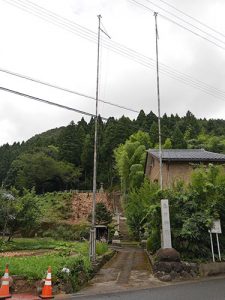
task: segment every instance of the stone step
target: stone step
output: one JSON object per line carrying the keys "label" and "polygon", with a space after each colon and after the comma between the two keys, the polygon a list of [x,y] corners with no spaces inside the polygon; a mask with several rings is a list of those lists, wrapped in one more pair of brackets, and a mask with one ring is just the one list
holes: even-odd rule
{"label": "stone step", "polygon": [[123,218],[121,218],[120,223],[120,235],[122,240],[130,240],[132,239],[130,235],[126,221],[126,218],[121,219]]}

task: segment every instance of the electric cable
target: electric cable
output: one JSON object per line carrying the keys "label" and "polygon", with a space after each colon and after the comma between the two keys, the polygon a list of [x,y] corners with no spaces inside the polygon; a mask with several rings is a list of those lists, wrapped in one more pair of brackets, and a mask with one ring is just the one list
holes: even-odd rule
{"label": "electric cable", "polygon": [[[84,111],[80,110],[67,106],[51,101],[47,100],[37,97],[24,93],[14,90],[10,89],[0,86],[0,90],[4,91],[5,92],[12,93],[17,95],[23,97],[36,101],[44,103],[50,105],[54,106],[71,111],[73,111],[80,114],[90,116],[95,118],[95,115]],[[107,121],[107,118],[103,117],[101,117],[102,119]]]}
{"label": "electric cable", "polygon": [[[81,35],[81,37],[86,36],[86,38],[94,42],[97,42],[97,34],[88,29],[85,30],[85,27],[79,25],[69,20],[62,17],[59,17],[57,14],[53,13],[49,13],[47,9],[46,12],[43,12],[39,9],[37,9],[30,7],[30,5],[22,3],[18,0],[12,0],[14,1],[8,0],[2,0],[5,2],[13,6],[18,8],[23,11],[30,13],[43,20],[51,23],[64,29],[73,33],[76,31],[77,36]],[[67,22],[66,23],[63,19],[67,20]]]}
{"label": "electric cable", "polygon": [[209,36],[224,44],[225,44],[225,41],[218,38],[212,34],[207,32],[203,30],[197,26],[193,24],[188,21],[187,21],[173,13],[162,7],[149,0],[144,0],[151,4],[155,6],[168,14],[170,14],[172,16],[194,28]]}
{"label": "electric cable", "polygon": [[[171,78],[200,90],[212,96],[219,98],[225,92],[218,90],[218,89],[196,79],[191,76],[180,72],[164,64],[160,64],[160,72],[165,75]],[[155,69],[155,60],[151,58],[145,56],[132,49],[118,43],[107,40],[102,39],[103,45],[106,48],[112,51],[123,56],[139,63],[149,68]],[[85,33],[89,32],[88,39],[96,43],[96,34],[90,38],[90,34],[94,32],[84,27],[79,25],[80,30],[85,28]],[[15,4],[15,0],[11,4],[10,0],[4,0],[4,1],[13,5]],[[87,36],[83,36],[79,31],[79,35],[83,37],[83,38],[87,38]],[[75,33],[70,27],[69,31]],[[71,23],[77,25],[76,23],[69,21]],[[212,94],[216,92],[216,95]],[[55,24],[58,26],[60,24]],[[31,13],[31,11],[27,11]],[[68,29],[64,27],[64,29]],[[45,10],[44,8],[41,9]],[[151,10],[150,8],[147,9]],[[32,4],[35,5],[37,4]]]}
{"label": "electric cable", "polygon": [[194,17],[177,8],[164,0],[157,0],[163,3],[177,11],[187,17],[191,19],[205,27],[212,31],[213,31],[218,34],[224,37],[225,37],[225,34],[206,24]]}
{"label": "electric cable", "polygon": [[[222,46],[202,35],[194,31],[179,23],[164,15],[160,13],[159,16],[176,25],[184,29],[201,38],[222,49],[223,50],[225,50],[225,47]],[[154,12],[154,10],[143,4],[135,0],[127,0],[129,1],[144,8],[149,11]]]}
{"label": "electric cable", "polygon": [[[72,90],[61,86],[37,79],[21,74],[14,72],[1,68],[0,67],[0,72],[1,72],[18,77],[24,79],[37,83],[53,88],[67,92],[73,94],[90,99],[95,101],[97,100],[93,97],[89,95]],[[114,106],[119,108],[137,113],[140,111],[138,111],[133,109],[120,105],[107,101],[100,99],[99,100],[99,101],[109,105]]]}

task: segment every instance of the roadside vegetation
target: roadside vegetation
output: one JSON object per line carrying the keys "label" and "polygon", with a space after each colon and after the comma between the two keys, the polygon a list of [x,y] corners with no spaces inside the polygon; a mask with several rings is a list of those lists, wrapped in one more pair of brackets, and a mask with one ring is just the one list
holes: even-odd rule
{"label": "roadside vegetation", "polygon": [[[160,248],[160,239],[161,217],[160,199],[169,199],[172,241],[173,247],[179,251],[184,259],[199,259],[206,260],[211,258],[211,249],[209,235],[208,231],[212,225],[213,220],[221,219],[222,233],[225,229],[225,172],[223,167],[210,165],[209,167],[201,166],[196,168],[192,176],[191,182],[187,187],[183,182],[179,182],[170,189],[160,191],[159,187],[155,184],[151,183],[146,180],[141,187],[131,190],[128,195],[125,206],[128,224],[131,231],[136,239],[140,240],[143,236],[148,237],[147,244],[149,251],[154,252]],[[225,245],[225,240],[222,234],[220,237],[221,250]]]}
{"label": "roadside vegetation", "polygon": [[[8,263],[10,266],[10,274],[23,276],[27,279],[37,280],[43,277],[49,265],[52,267],[53,280],[60,276],[61,269],[66,268],[71,270],[77,265],[82,265],[86,273],[92,273],[92,268],[88,256],[88,242],[74,242],[56,241],[52,239],[29,239],[17,238],[10,242],[5,243],[1,247],[0,259],[3,266]],[[108,245],[104,243],[97,243],[96,250],[96,255],[102,255],[108,251]],[[49,250],[40,255],[33,252],[29,257],[29,251],[40,249],[45,250]],[[1,256],[8,251],[15,251],[12,253],[18,256]],[[26,255],[23,251],[22,256],[19,256],[20,252],[19,250],[29,250]]]}
{"label": "roadside vegetation", "polygon": [[[171,230],[173,247],[181,253],[183,259],[198,260],[198,259],[205,260],[211,258],[211,251],[210,240],[208,231],[211,227],[214,220],[220,219],[223,233],[225,229],[225,167],[211,164],[207,166],[197,164],[192,174],[191,181],[188,185],[181,181],[176,183],[169,189],[165,189],[161,191],[158,184],[149,182],[149,180],[144,178],[145,151],[150,147],[151,143],[150,136],[146,133],[140,131],[130,137],[125,143],[120,145],[115,151],[116,168],[120,177],[122,190],[123,190],[124,206],[128,226],[134,238],[138,241],[142,239],[147,239],[147,244],[148,250],[154,253],[161,247],[160,233],[161,223],[161,214],[160,199],[169,199],[170,208]],[[199,141],[212,145],[212,141],[217,140],[212,138],[207,139],[202,133],[199,137]],[[221,249],[225,248],[225,238],[220,234],[220,239]],[[169,143],[167,139],[167,147]]]}
{"label": "roadside vegetation", "polygon": [[[27,280],[35,281],[40,280],[45,277],[48,266],[52,266],[53,283],[62,286],[58,289],[68,292],[72,292],[77,290],[92,276],[93,272],[92,265],[89,260],[89,249],[88,238],[90,226],[88,222],[81,224],[74,224],[70,222],[72,207],[72,193],[67,192],[53,193],[47,193],[43,195],[38,195],[33,191],[24,190],[22,194],[13,188],[11,191],[0,190],[0,230],[1,234],[0,241],[0,255],[1,269],[8,263],[10,266],[10,274],[19,276]],[[107,244],[98,242],[96,246],[96,253],[97,257],[107,253],[109,250]],[[101,221],[111,220],[111,214],[104,208],[105,215],[100,214],[98,218]]]}
{"label": "roadside vegetation", "polygon": [[59,240],[78,241],[88,238],[89,226],[88,222],[81,224],[73,224],[69,222],[72,212],[72,199],[73,195],[69,192],[47,193],[43,195],[37,195],[34,190],[29,191],[25,189],[21,195],[17,190],[13,189],[10,192],[5,190],[0,190],[0,229],[3,240],[10,239],[19,234],[23,237],[32,237],[36,236],[41,237],[51,237]]}
{"label": "roadside vegetation", "polygon": [[[94,118],[87,123],[83,118],[76,125],[73,121],[67,126],[54,129],[33,137],[29,141],[10,145],[6,144],[0,147],[0,181],[2,188],[0,192],[0,251],[31,251],[44,250],[48,252],[30,256],[1,258],[2,265],[9,261],[12,274],[22,274],[26,277],[36,279],[42,277],[48,265],[52,265],[53,275],[59,278],[67,275],[59,273],[62,267],[71,269],[71,278],[77,278],[80,269],[88,276],[91,272],[91,267],[88,261],[88,244],[84,241],[88,239],[90,223],[72,224],[71,219],[73,209],[72,190],[88,190],[92,188],[93,160]],[[208,258],[210,254],[208,231],[214,219],[221,219],[222,230],[225,230],[225,175],[223,167],[213,166],[196,168],[190,184],[186,187],[181,181],[168,190],[160,191],[158,185],[144,180],[144,169],[146,149],[158,147],[158,133],[157,116],[152,112],[146,114],[141,110],[136,120],[131,120],[124,116],[117,120],[112,117],[104,123],[99,116],[98,130],[99,134],[98,161],[98,188],[103,181],[104,188],[111,191],[121,189],[123,194],[125,211],[129,227],[136,241],[148,237],[148,249],[154,253],[160,246],[160,228],[161,224],[160,207],[160,199],[168,198],[170,202],[171,225],[173,245],[185,259]],[[164,114],[161,120],[162,128],[162,143],[164,149],[175,148],[204,148],[210,151],[225,153],[225,121],[198,119],[189,110],[183,118],[176,115],[168,116]],[[113,218],[105,208],[96,205],[96,221],[100,224],[109,224]],[[97,244],[97,253],[100,255],[107,252],[109,248],[104,244]],[[221,248],[225,247],[225,239],[221,236]]]}
{"label": "roadside vegetation", "polygon": [[[93,268],[88,255],[89,247],[88,242],[72,242],[58,241],[51,239],[43,238],[45,239],[27,238],[16,238],[9,242],[2,242],[0,255],[1,267],[2,267],[9,263],[10,275],[16,275],[25,280],[29,280],[35,282],[45,278],[48,266],[51,266],[52,270],[52,278],[53,284],[61,285],[61,289],[67,292],[71,292],[79,290],[82,285],[85,284],[88,279],[90,279],[93,273]],[[105,243],[98,242],[96,246],[96,255],[100,256],[109,252],[108,245]],[[43,250],[40,252],[37,250]]]}

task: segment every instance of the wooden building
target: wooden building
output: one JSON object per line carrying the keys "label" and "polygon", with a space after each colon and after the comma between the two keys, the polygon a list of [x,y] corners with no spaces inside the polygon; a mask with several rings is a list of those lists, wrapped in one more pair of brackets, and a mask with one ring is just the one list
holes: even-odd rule
{"label": "wooden building", "polygon": [[[162,149],[162,172],[163,186],[164,188],[169,187],[177,180],[182,180],[187,183],[190,181],[190,177],[194,167],[198,164],[207,164],[211,163],[216,164],[225,164],[225,154],[220,154],[207,151],[203,149]],[[149,178],[152,182],[159,182],[159,149],[148,149],[147,152],[145,168],[145,176]]]}

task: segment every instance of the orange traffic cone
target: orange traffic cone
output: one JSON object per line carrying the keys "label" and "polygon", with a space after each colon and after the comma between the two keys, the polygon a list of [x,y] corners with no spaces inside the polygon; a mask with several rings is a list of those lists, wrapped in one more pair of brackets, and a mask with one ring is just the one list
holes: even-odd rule
{"label": "orange traffic cone", "polygon": [[42,293],[39,297],[42,299],[51,299],[55,297],[52,295],[52,291],[51,276],[51,267],[48,267],[47,277],[46,277],[43,289],[42,288]]}
{"label": "orange traffic cone", "polygon": [[0,300],[1,299],[11,298],[12,296],[9,291],[9,283],[10,277],[9,279],[9,274],[8,263],[6,266],[5,273],[1,280],[0,296]]}

